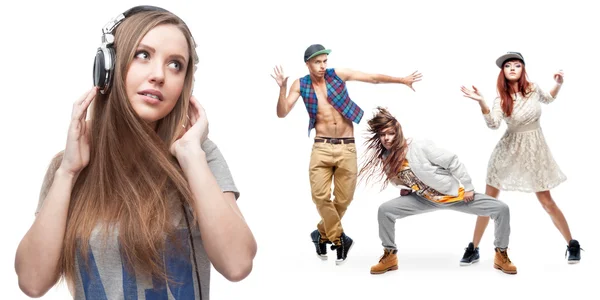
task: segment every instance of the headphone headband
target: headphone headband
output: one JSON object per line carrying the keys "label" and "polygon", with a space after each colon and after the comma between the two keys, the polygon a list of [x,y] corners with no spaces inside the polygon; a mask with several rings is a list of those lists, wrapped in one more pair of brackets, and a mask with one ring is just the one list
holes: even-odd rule
{"label": "headphone headband", "polygon": [[[102,30],[102,43],[96,53],[96,57],[94,63],[94,70],[93,74],[94,78],[94,85],[97,86],[102,94],[106,94],[110,88],[112,77],[114,71],[115,55],[112,45],[114,42],[114,30],[122,23],[124,19],[140,12],[152,11],[165,12],[171,12],[167,10],[156,6],[144,5],[133,7],[118,15],[105,24]],[[193,52],[191,55],[195,65],[198,61],[197,53]],[[193,37],[192,37],[193,48],[198,47]]]}
{"label": "headphone headband", "polygon": [[107,23],[103,28],[102,31],[103,32],[102,41],[103,44],[113,44],[114,40],[113,32],[124,19],[133,15],[140,12],[148,11],[152,11],[169,12],[169,11],[159,7],[146,5],[138,6],[133,7],[118,15]]}

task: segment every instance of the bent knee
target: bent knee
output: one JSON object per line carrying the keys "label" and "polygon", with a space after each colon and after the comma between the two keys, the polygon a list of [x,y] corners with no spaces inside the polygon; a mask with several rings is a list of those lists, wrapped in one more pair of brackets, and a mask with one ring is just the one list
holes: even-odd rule
{"label": "bent knee", "polygon": [[507,216],[510,215],[510,209],[507,203],[497,200],[495,202],[494,212],[495,210],[495,215],[503,216]]}
{"label": "bent knee", "polygon": [[323,205],[330,201],[331,201],[331,196],[330,192],[325,191],[323,192],[313,192],[312,195],[313,202],[318,205]]}
{"label": "bent knee", "polygon": [[393,210],[393,206],[388,203],[384,203],[380,205],[378,209],[378,217],[379,219],[386,218],[390,218],[391,215]]}
{"label": "bent knee", "polygon": [[501,201],[497,201],[500,203],[500,209],[499,207],[500,213],[508,215],[510,214],[510,207],[505,203]]}
{"label": "bent knee", "polygon": [[378,217],[384,216],[388,211],[389,213],[389,206],[388,206],[384,203],[385,204],[381,204],[378,208]]}

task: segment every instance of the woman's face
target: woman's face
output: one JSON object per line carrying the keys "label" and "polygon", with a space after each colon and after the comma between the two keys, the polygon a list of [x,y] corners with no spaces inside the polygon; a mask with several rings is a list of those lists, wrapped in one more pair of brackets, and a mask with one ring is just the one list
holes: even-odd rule
{"label": "woman's face", "polygon": [[393,127],[388,127],[381,131],[379,135],[380,141],[386,150],[390,150],[392,146],[392,144],[396,136],[396,133]]}
{"label": "woman's face", "polygon": [[187,40],[181,30],[171,24],[162,24],[152,29],[145,35],[136,49],[135,56],[128,69],[125,83],[127,96],[135,112],[144,120],[152,125],[169,114],[176,104],[182,92],[186,75],[188,62],[190,58]]}
{"label": "woman's face", "polygon": [[521,77],[523,65],[521,61],[519,60],[511,60],[504,63],[503,68],[504,73],[505,77],[509,82],[513,82],[518,81]]}

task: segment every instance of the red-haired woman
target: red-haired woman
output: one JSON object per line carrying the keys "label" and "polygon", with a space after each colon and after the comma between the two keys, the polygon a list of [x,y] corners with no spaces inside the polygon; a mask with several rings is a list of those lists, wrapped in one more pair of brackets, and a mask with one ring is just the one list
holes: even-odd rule
{"label": "red-haired woman", "polygon": [[[524,58],[520,52],[508,52],[497,59],[496,64],[500,69],[497,82],[497,90],[499,95],[495,100],[491,111],[487,106],[483,97],[476,87],[471,90],[463,86],[461,89],[465,96],[478,102],[488,127],[492,129],[498,129],[504,119],[507,125],[507,130],[494,149],[489,160],[486,181],[486,194],[498,199],[500,190],[509,191],[534,192],[542,206],[548,213],[567,243],[568,263],[578,263],[580,259],[580,246],[578,241],[573,239],[565,217],[551,196],[550,190],[565,181],[566,177],[556,163],[546,142],[540,125],[541,103],[548,104],[555,100],[563,82],[563,71],[554,73],[555,84],[549,92],[542,90],[538,84],[528,81]],[[461,261],[461,265],[469,265],[479,260],[478,245],[489,221],[489,217],[479,216],[476,223],[473,240],[468,246]]]}

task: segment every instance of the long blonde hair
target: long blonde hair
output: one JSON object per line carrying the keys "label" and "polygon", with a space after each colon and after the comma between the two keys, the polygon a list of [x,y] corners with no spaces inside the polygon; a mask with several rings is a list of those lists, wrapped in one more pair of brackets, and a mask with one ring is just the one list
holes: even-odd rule
{"label": "long blonde hair", "polygon": [[[74,185],[68,212],[63,250],[60,262],[60,273],[66,280],[72,280],[75,275],[76,254],[80,250],[83,258],[88,257],[90,235],[95,228],[101,223],[105,237],[109,235],[115,225],[118,229],[119,245],[127,266],[147,275],[166,278],[162,257],[167,240],[177,243],[173,216],[181,211],[181,202],[191,204],[192,194],[178,162],[169,152],[169,147],[180,134],[187,115],[193,82],[194,71],[197,60],[193,38],[188,28],[182,20],[174,14],[166,12],[151,11],[137,13],[125,19],[116,30],[114,47],[116,52],[115,70],[112,89],[107,95],[97,94],[91,109],[90,163],[83,169]],[[139,117],[133,109],[126,94],[125,81],[126,75],[140,41],[152,28],[163,24],[173,24],[182,31],[188,42],[189,57],[183,90],[173,110],[156,124],[155,130]]]}

